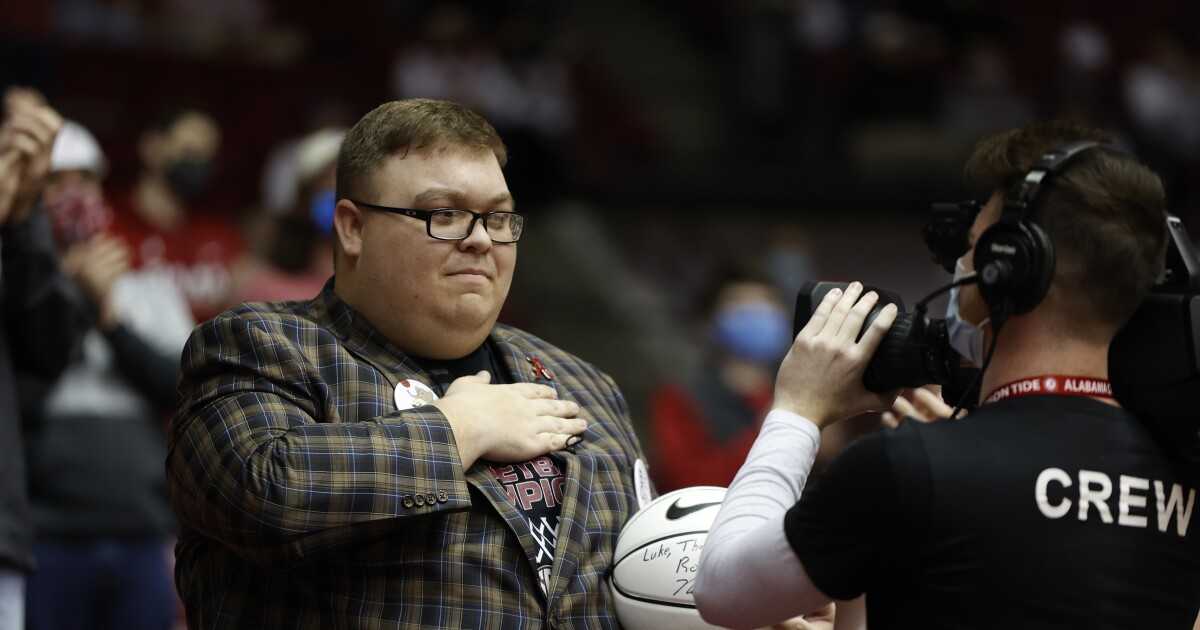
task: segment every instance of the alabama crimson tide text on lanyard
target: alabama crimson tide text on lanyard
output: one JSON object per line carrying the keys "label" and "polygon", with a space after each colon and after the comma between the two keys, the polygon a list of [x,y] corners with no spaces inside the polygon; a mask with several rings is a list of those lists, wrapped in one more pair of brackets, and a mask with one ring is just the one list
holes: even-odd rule
{"label": "alabama crimson tide text on lanyard", "polygon": [[983,404],[988,404],[1012,397],[1043,394],[1109,398],[1113,398],[1112,386],[1108,380],[1099,378],[1063,375],[1043,375],[1022,379],[1008,383],[997,388],[984,400]]}

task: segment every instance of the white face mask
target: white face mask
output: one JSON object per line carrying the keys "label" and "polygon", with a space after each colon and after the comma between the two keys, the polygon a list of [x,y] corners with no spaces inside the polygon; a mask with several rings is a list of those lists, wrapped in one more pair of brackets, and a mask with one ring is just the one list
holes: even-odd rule
{"label": "white face mask", "polygon": [[[961,355],[978,367],[982,366],[984,358],[984,333],[983,326],[987,325],[991,318],[986,318],[978,324],[965,320],[960,313],[959,307],[960,287],[955,286],[950,292],[946,315],[946,321],[949,340],[950,345]],[[954,280],[957,281],[968,275],[960,257],[955,266]]]}

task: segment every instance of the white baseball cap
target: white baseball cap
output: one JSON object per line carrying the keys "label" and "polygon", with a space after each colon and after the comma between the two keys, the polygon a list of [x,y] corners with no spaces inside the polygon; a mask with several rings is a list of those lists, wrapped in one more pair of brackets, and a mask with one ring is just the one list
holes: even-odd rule
{"label": "white baseball cap", "polygon": [[336,161],[342,142],[348,131],[343,128],[326,128],[314,132],[300,140],[296,147],[295,158],[295,166],[297,185],[306,185],[310,180]]}
{"label": "white baseball cap", "polygon": [[107,170],[107,160],[96,139],[85,127],[74,121],[66,120],[59,132],[52,149],[50,171],[81,170],[88,171],[103,178]]}

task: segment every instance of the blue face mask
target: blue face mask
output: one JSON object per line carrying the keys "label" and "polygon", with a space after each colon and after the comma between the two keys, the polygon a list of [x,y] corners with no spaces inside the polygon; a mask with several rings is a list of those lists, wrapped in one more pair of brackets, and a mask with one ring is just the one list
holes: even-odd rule
{"label": "blue face mask", "polygon": [[324,189],[312,197],[310,208],[310,216],[320,236],[325,239],[331,235],[336,201],[335,189]]}
{"label": "blue face mask", "polygon": [[[982,327],[988,323],[989,318],[977,324],[968,321],[963,318],[959,309],[960,287],[954,287],[950,292],[946,315],[946,321],[949,340],[950,345],[961,355],[978,367],[982,365],[984,358],[984,331]],[[954,280],[957,281],[968,275],[960,257],[955,266]]]}
{"label": "blue face mask", "polygon": [[721,309],[716,315],[714,326],[714,340],[722,348],[738,357],[765,363],[777,360],[785,354],[792,340],[790,324],[784,311],[773,304],[762,302],[741,304]]}

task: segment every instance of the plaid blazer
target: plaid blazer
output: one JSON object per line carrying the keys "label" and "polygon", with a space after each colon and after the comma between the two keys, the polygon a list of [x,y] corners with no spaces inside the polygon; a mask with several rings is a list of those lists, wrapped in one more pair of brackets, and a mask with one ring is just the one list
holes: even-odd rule
{"label": "plaid blazer", "polygon": [[[401,379],[432,380],[335,295],[331,283],[310,302],[247,303],[197,327],[184,351],[180,389],[184,400],[170,430],[167,472],[171,501],[183,529],[177,547],[176,578],[191,628],[618,628],[606,577],[620,528],[637,508],[633,471],[636,460],[645,459],[630,422],[627,405],[612,379],[589,364],[533,336],[510,327],[496,326],[491,335],[513,382],[540,382],[556,388],[559,398],[576,401],[589,424],[584,441],[560,455],[565,462],[566,483],[552,573],[545,595],[527,557],[536,544],[485,462],[463,471],[449,424],[436,407],[397,411],[393,391]],[[553,380],[532,372],[531,356],[553,373]]]}

